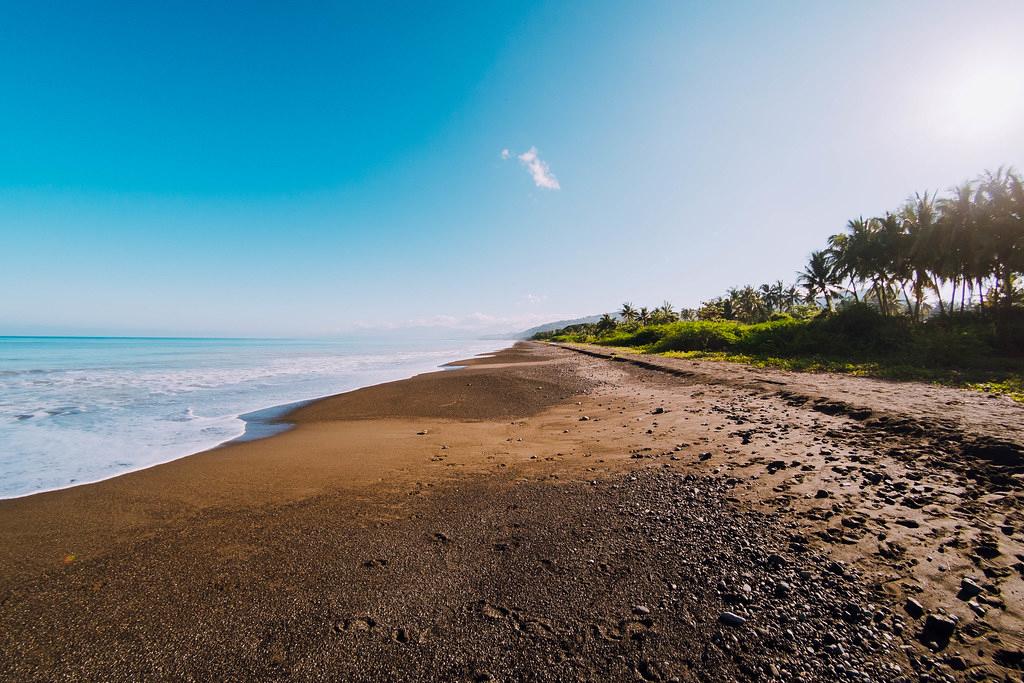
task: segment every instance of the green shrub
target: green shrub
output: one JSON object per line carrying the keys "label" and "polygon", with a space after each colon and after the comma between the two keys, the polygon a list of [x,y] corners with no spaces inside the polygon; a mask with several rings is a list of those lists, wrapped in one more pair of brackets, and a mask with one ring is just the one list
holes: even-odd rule
{"label": "green shrub", "polygon": [[693,321],[675,323],[663,327],[663,334],[661,338],[652,342],[651,351],[659,353],[670,351],[725,351],[733,348],[739,339],[741,324],[733,321]]}
{"label": "green shrub", "polygon": [[881,315],[876,309],[864,304],[852,304],[833,314],[802,318],[780,315],[767,322],[746,325],[735,321],[685,321],[652,326],[622,325],[604,336],[595,336],[593,329],[580,326],[555,333],[550,337],[557,341],[637,348],[653,353],[676,352],[724,352],[749,356],[783,358],[824,358],[862,362],[877,361],[898,362],[923,366],[953,367],[981,364],[994,355],[1000,355],[993,324],[989,318],[972,314],[938,318],[916,325],[906,318]]}

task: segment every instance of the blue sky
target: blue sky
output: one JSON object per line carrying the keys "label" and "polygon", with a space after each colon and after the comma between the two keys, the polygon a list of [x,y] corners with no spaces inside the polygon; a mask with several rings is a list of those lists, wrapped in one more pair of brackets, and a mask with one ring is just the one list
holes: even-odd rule
{"label": "blue sky", "polygon": [[622,303],[695,305],[733,285],[791,278],[809,254],[851,217],[892,209],[913,191],[944,188],[1000,164],[1024,165],[1024,46],[1017,33],[1024,20],[1021,2],[812,2],[730,3],[252,3],[242,13],[236,3],[5,3],[0,11],[0,334],[46,333],[316,336],[431,326],[470,334],[515,329],[552,318],[609,311]]}

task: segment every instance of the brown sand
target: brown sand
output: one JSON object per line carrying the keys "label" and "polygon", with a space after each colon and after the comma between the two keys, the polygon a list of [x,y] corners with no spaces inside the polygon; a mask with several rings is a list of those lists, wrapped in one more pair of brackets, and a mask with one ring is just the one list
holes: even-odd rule
{"label": "brown sand", "polygon": [[[523,345],[443,371],[320,400],[292,413],[295,429],[265,440],[231,445],[95,484],[0,503],[0,680],[679,680],[790,679],[908,680],[1018,675],[1022,663],[1020,461],[1024,410],[1012,403],[949,389],[662,359],[618,362],[538,344]],[[952,639],[937,637],[903,607],[911,596],[928,612],[959,618]],[[969,600],[956,597],[964,576],[975,578],[982,592]],[[719,623],[726,610],[748,620],[738,627]]]}

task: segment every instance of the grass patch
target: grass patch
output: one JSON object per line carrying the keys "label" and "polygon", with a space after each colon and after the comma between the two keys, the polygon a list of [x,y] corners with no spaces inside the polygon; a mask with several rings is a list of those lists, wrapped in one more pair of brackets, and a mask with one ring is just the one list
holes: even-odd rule
{"label": "grass patch", "polygon": [[1018,402],[1024,403],[1024,376],[1013,376],[1000,381],[993,381],[967,384],[966,387],[974,390],[992,394],[1008,396]]}
{"label": "grass patch", "polygon": [[732,321],[690,321],[630,328],[622,326],[603,336],[574,332],[550,335],[552,341],[596,344],[619,352],[655,354],[670,357],[745,363],[757,367],[770,367],[802,372],[829,372],[886,379],[923,381],[1007,396],[1024,403],[1024,355],[1007,353],[997,342],[991,322],[971,317],[913,325],[906,319],[879,316],[874,310],[863,307],[809,320],[788,318],[750,325]]}
{"label": "grass patch", "polygon": [[691,351],[680,351],[654,352],[648,347],[613,347],[609,349],[621,353],[641,355],[656,355],[664,357],[738,363],[761,368],[774,368],[796,372],[829,373],[903,381],[920,381],[977,391],[1007,397],[1024,404],[1024,369],[1015,371],[983,370],[961,370],[950,368],[929,368],[906,364],[883,361],[856,361],[819,357],[785,358],[725,352]]}

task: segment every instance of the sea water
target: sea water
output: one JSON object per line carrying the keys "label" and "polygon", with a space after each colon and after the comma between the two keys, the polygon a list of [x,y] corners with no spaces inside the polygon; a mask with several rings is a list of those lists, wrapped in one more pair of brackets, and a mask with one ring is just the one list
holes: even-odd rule
{"label": "sea water", "polygon": [[274,414],[269,408],[402,378],[435,369],[446,362],[494,350],[506,344],[499,341],[462,340],[398,341],[394,340],[324,341],[282,340],[37,337],[0,337],[0,499],[95,481],[185,456],[242,436],[247,431],[244,416]]}

